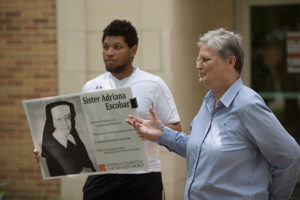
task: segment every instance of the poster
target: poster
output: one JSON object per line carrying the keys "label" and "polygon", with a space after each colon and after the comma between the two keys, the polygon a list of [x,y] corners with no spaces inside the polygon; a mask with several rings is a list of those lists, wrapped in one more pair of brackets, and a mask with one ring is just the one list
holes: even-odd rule
{"label": "poster", "polygon": [[300,73],[300,32],[288,32],[287,37],[287,71],[290,73]]}
{"label": "poster", "polygon": [[41,158],[40,161],[41,172],[44,179],[49,179],[72,175],[77,175],[83,173],[95,174],[116,173],[147,169],[148,163],[143,142],[137,135],[134,129],[125,122],[129,115],[136,115],[136,108],[138,105],[132,94],[131,87],[100,91],[88,93],[66,95],[28,100],[23,100],[23,104],[29,126],[35,149],[39,150]]}

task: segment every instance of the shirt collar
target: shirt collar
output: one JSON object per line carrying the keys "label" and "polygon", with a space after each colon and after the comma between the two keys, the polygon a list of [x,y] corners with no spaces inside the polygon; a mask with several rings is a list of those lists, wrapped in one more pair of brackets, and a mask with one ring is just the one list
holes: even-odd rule
{"label": "shirt collar", "polygon": [[[240,79],[242,78],[238,78],[226,91],[220,99],[220,101],[225,107],[229,107],[230,105],[233,101],[238,92],[243,85],[244,85],[242,80]],[[213,108],[215,100],[215,96],[213,92],[210,90],[205,97],[205,100],[208,106],[212,108]]]}
{"label": "shirt collar", "polygon": [[223,95],[220,100],[225,107],[229,107],[230,105],[231,104],[238,93],[241,87],[244,85],[242,80],[240,79],[242,78],[238,78],[227,90]]}

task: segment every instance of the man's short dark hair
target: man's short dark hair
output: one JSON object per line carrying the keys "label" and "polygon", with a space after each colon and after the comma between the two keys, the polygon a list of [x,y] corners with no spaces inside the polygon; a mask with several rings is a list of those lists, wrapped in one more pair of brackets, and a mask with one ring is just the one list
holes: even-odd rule
{"label": "man's short dark hair", "polygon": [[137,32],[135,28],[129,21],[125,20],[114,20],[103,30],[102,43],[103,43],[106,36],[123,36],[125,41],[130,48],[134,46],[134,45],[138,45],[138,39]]}

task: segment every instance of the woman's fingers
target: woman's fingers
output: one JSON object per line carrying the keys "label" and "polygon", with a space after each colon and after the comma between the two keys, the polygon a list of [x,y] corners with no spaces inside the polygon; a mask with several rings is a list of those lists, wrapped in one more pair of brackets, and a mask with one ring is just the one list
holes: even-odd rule
{"label": "woman's fingers", "polygon": [[146,139],[140,129],[141,128],[141,124],[137,123],[137,120],[134,119],[137,117],[131,116],[127,116],[131,118],[131,120],[125,120],[125,122],[132,126],[136,131],[137,134],[144,142]]}
{"label": "woman's fingers", "polygon": [[[140,126],[141,126],[137,121],[135,118],[135,117],[131,119],[133,120],[128,120],[128,119],[124,121],[133,127],[139,135],[140,133],[141,135]],[[130,115],[129,117],[131,118]]]}
{"label": "woman's fingers", "polygon": [[149,111],[152,117],[152,119],[157,120],[158,120],[158,118],[155,112],[152,107],[149,107]]}
{"label": "woman's fingers", "polygon": [[132,115],[128,115],[128,116],[131,120],[135,120],[139,123],[142,123],[143,121],[143,119],[136,117]]}
{"label": "woman's fingers", "polygon": [[131,126],[133,126],[133,121],[131,120],[126,119],[125,122]]}

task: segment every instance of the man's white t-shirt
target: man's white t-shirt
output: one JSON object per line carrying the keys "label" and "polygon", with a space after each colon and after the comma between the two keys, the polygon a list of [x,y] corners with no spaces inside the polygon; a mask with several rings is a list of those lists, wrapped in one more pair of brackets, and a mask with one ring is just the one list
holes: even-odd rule
{"label": "man's white t-shirt", "polygon": [[[138,104],[137,111],[137,116],[144,119],[152,119],[151,115],[149,112],[149,108],[150,106],[154,109],[157,114],[159,118],[164,124],[175,123],[180,121],[180,120],[173,97],[169,89],[163,80],[159,77],[149,73],[136,68],[134,72],[128,77],[124,79],[120,80],[112,76],[110,72],[106,72],[93,79],[89,81],[84,85],[82,89],[82,93],[91,92],[108,89],[127,87],[131,87],[133,95],[137,100]],[[141,173],[156,172],[161,171],[161,166],[160,161],[158,157],[158,147],[157,143],[149,141],[145,141],[145,145],[146,151],[148,157],[149,165],[149,169],[132,172],[133,173]]]}

